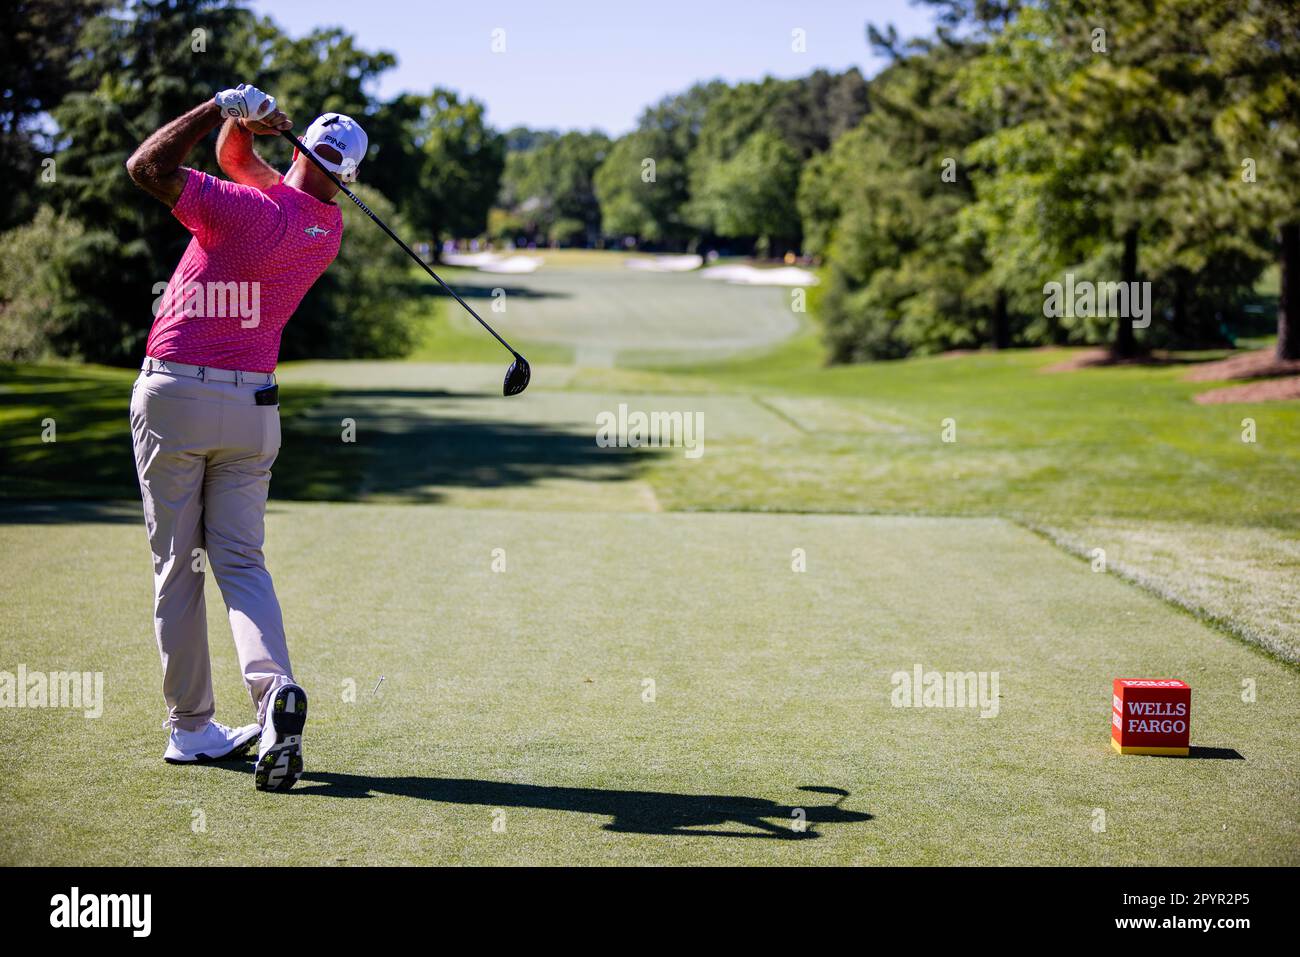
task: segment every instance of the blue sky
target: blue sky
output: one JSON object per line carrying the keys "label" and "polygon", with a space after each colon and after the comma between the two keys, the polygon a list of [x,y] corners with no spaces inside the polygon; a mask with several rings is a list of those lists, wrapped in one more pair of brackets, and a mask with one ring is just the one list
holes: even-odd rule
{"label": "blue sky", "polygon": [[[364,48],[395,52],[400,64],[381,81],[377,93],[386,98],[400,91],[424,91],[440,84],[485,102],[495,127],[598,128],[617,136],[631,128],[645,106],[696,81],[717,77],[732,81],[804,75],[819,67],[840,70],[856,65],[869,76],[883,65],[869,54],[864,25],[893,23],[904,37],[928,33],[933,23],[930,9],[901,0],[851,3],[840,0],[705,0],[640,3],[635,0],[443,3],[399,0],[254,0],[252,6],[296,37],[317,26],[344,26]],[[806,53],[792,51],[792,30],[806,30]],[[491,52],[493,30],[504,29],[505,53]]]}

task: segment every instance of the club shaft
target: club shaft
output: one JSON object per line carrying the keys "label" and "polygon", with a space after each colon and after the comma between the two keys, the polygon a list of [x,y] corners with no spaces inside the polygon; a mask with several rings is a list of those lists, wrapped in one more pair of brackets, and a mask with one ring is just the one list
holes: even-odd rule
{"label": "club shaft", "polygon": [[499,342],[515,356],[519,358],[519,353],[503,338],[449,285],[414,251],[358,197],[345,186],[332,171],[328,169],[318,157],[308,149],[290,131],[284,130],[280,134],[294,144],[301,154],[306,156],[348,197],[419,265]]}

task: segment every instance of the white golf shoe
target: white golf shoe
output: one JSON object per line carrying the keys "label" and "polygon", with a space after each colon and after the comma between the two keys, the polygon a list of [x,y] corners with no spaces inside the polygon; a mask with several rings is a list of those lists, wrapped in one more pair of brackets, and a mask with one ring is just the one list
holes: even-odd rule
{"label": "white golf shoe", "polygon": [[257,738],[262,729],[255,723],[238,728],[231,728],[211,720],[203,729],[194,732],[172,727],[164,758],[169,763],[200,763],[242,757]]}
{"label": "white golf shoe", "polygon": [[287,684],[277,688],[267,706],[258,749],[258,757],[255,769],[255,785],[258,790],[271,791],[287,791],[296,783],[303,771],[302,734],[307,715],[307,697],[304,690],[296,684]]}

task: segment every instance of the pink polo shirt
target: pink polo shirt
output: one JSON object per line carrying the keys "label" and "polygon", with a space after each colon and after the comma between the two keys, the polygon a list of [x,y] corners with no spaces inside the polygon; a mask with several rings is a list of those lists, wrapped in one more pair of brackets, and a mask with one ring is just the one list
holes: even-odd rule
{"label": "pink polo shirt", "polygon": [[229,370],[272,372],[277,363],[282,330],[310,287],[333,261],[340,247],[342,220],[340,208],[280,182],[264,191],[224,180],[193,169],[172,212],[193,236],[158,303],[146,351],[150,357]]}

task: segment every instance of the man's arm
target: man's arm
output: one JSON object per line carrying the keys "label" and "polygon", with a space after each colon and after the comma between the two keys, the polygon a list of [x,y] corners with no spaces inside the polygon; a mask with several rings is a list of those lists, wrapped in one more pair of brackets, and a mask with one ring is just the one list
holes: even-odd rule
{"label": "man's arm", "polygon": [[136,185],[170,207],[175,205],[184,188],[188,173],[181,165],[197,143],[216,126],[222,117],[221,109],[214,101],[207,101],[164,126],[145,140],[126,162],[127,173]]}
{"label": "man's arm", "polygon": [[228,118],[222,126],[217,142],[217,157],[220,168],[234,182],[264,190],[279,182],[280,174],[253,150],[253,135],[240,119]]}

